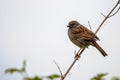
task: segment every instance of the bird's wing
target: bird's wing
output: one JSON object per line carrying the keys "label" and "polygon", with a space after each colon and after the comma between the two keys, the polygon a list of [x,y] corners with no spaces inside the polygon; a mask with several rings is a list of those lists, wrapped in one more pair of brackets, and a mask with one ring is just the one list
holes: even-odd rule
{"label": "bird's wing", "polygon": [[79,38],[80,36],[84,38],[86,40],[92,40],[96,38],[97,37],[93,32],[82,25],[81,24],[79,28],[78,26],[79,30],[78,34]]}

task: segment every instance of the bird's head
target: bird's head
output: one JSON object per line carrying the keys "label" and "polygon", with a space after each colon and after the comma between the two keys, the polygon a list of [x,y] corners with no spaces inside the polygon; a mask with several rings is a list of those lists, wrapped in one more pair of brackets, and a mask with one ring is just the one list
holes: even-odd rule
{"label": "bird's head", "polygon": [[67,27],[71,28],[74,27],[78,27],[76,26],[80,25],[80,23],[74,20],[73,20],[69,22],[67,26]]}

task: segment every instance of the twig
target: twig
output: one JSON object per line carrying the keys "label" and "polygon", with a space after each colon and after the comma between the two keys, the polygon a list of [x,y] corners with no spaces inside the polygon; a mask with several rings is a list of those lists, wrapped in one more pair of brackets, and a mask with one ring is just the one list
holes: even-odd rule
{"label": "twig", "polygon": [[[79,50],[76,54],[74,59],[72,63],[66,72],[63,76],[63,78],[62,76],[60,80],[64,80],[67,75],[70,71],[76,62],[78,60],[85,49],[84,47],[81,51],[79,48]],[[97,29],[95,33],[96,34],[99,30],[101,27],[109,17],[111,14],[115,9],[118,5],[119,3],[120,5],[120,0],[118,0],[117,4],[113,7],[113,8],[103,20]],[[117,10],[117,12],[118,12],[118,11]]]}
{"label": "twig", "polygon": [[92,31],[92,28],[89,21],[88,20],[88,24],[91,31]]}
{"label": "twig", "polygon": [[116,12],[109,16],[110,17],[114,16],[116,13],[117,15],[117,13],[120,9],[120,7],[119,7]]}
{"label": "twig", "polygon": [[[119,10],[120,10],[120,6],[113,14],[109,16],[109,18],[115,15],[115,13],[116,15]],[[99,13],[103,16],[106,17],[103,13]]]}
{"label": "twig", "polygon": [[118,0],[117,4],[113,7],[113,8],[104,19],[101,23],[97,29],[95,33],[96,34],[104,23],[109,17],[118,5],[120,2],[120,0]]}
{"label": "twig", "polygon": [[85,49],[84,47],[84,49],[80,50],[82,49],[79,49],[75,56],[74,60],[66,72],[62,78],[61,76],[61,80],[65,80],[64,79],[70,71],[71,70],[73,66],[80,57],[80,56]]}
{"label": "twig", "polygon": [[56,65],[61,75],[61,79],[63,76],[62,71],[61,70],[58,64],[57,64],[55,60],[54,61],[54,62]]}
{"label": "twig", "polygon": [[103,13],[99,13],[104,17],[106,17]]}

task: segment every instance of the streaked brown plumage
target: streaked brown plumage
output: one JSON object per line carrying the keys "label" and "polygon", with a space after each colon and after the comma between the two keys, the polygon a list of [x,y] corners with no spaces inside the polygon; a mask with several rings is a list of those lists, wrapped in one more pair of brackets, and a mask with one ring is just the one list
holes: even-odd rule
{"label": "streaked brown plumage", "polygon": [[94,34],[96,33],[94,33],[90,30],[85,27],[78,22],[76,21],[71,21],[69,22],[67,27],[69,27],[68,32],[69,39],[76,45],[81,48],[85,48],[89,46],[90,45],[91,45],[97,48],[101,53],[104,57],[108,55],[107,54],[97,43],[97,42],[95,41],[100,39]]}

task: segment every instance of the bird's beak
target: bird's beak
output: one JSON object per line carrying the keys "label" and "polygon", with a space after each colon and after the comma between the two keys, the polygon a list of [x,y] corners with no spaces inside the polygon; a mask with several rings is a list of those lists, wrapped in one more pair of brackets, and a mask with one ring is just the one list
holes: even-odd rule
{"label": "bird's beak", "polygon": [[70,25],[67,25],[67,27],[70,27]]}

